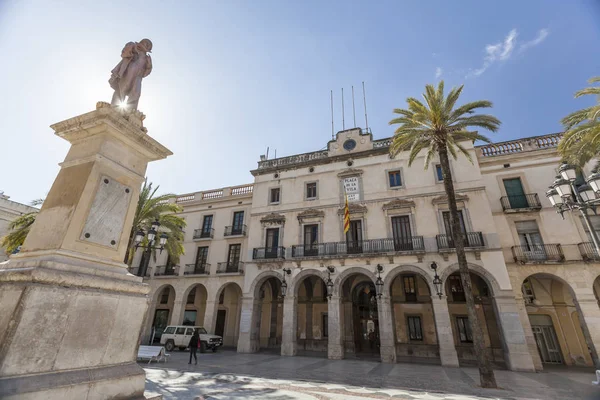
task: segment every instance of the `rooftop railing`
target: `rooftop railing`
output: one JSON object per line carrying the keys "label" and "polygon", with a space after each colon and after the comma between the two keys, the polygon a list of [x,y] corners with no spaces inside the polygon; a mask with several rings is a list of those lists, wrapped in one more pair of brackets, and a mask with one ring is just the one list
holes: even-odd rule
{"label": "rooftop railing", "polygon": [[479,156],[484,157],[492,157],[518,153],[535,150],[541,150],[551,148],[556,148],[563,134],[560,133],[531,137],[496,143],[488,144],[476,147]]}

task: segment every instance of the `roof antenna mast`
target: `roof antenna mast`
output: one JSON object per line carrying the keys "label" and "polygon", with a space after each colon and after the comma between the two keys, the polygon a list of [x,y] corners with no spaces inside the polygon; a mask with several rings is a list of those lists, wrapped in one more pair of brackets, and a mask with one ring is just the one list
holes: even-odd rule
{"label": "roof antenna mast", "polygon": [[330,93],[331,103],[331,130],[332,142],[334,139],[334,123],[333,104],[333,92],[331,89]]}
{"label": "roof antenna mast", "polygon": [[366,129],[368,132],[368,126],[367,111],[366,100],[365,85],[363,80],[362,84],[363,90],[363,98],[365,114],[365,119]]}
{"label": "roof antenna mast", "polygon": [[355,106],[354,93],[354,89],[352,85],[352,102],[353,116],[354,128],[356,128],[356,123]]}
{"label": "roof antenna mast", "polygon": [[344,101],[343,88],[341,89],[342,101],[342,119],[343,129],[341,130],[345,130],[345,116]]}

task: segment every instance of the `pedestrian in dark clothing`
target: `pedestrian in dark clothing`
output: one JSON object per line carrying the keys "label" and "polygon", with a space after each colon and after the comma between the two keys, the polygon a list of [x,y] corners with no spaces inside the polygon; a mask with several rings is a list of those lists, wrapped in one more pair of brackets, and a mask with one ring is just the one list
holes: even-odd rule
{"label": "pedestrian in dark clothing", "polygon": [[200,342],[199,337],[199,333],[197,329],[196,329],[193,334],[190,340],[189,346],[190,348],[190,358],[188,364],[191,364],[192,360],[192,355],[193,357],[197,366],[197,355],[196,355],[198,347]]}

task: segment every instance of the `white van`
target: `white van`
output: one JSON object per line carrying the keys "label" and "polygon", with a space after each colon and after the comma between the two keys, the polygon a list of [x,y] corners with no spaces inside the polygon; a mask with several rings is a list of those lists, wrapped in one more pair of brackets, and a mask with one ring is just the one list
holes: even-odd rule
{"label": "white van", "polygon": [[198,329],[200,334],[200,352],[204,353],[207,349],[211,349],[215,353],[219,347],[223,345],[223,340],[221,336],[213,335],[208,334],[206,330],[202,327],[182,326],[167,326],[163,332],[160,339],[160,343],[165,346],[167,351],[172,351],[176,346],[181,350],[185,350],[189,345],[189,343],[195,329]]}

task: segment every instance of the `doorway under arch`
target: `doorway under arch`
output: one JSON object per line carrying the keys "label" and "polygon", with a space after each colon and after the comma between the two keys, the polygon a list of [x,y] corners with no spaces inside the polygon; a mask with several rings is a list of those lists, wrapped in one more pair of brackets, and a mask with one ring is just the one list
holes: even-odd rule
{"label": "doorway under arch", "polygon": [[238,284],[231,282],[221,287],[217,294],[218,301],[215,320],[214,332],[208,332],[223,337],[223,347],[233,347],[237,346],[239,335],[239,331],[241,308],[242,290]]}
{"label": "doorway under arch", "polygon": [[175,289],[170,285],[165,285],[156,291],[154,301],[151,303],[155,304],[154,310],[152,310],[152,322],[150,331],[149,344],[160,343],[160,339],[165,328],[172,323],[171,319],[172,317],[175,298]]}
{"label": "doorway under arch", "polygon": [[[454,272],[446,278],[445,289],[447,296],[449,312],[458,360],[460,365],[473,365],[477,362],[473,347],[473,341],[470,324],[468,318],[465,294],[459,272]],[[484,322],[482,326],[485,348],[490,360],[498,367],[506,368],[504,353],[493,295],[489,285],[483,278],[476,273],[472,272],[470,274],[475,305],[479,320]]]}
{"label": "doorway under arch", "polygon": [[203,284],[196,284],[189,288],[189,289],[184,297],[185,304],[182,318],[183,318],[182,325],[193,326],[203,326],[204,322],[204,317],[206,309],[207,291]]}
{"label": "doorway under arch", "polygon": [[297,299],[297,346],[298,354],[309,354],[326,356],[328,348],[328,302],[326,285],[322,278],[316,275],[309,275],[302,280],[298,286]]}
{"label": "doorway under arch", "polygon": [[356,273],[346,277],[342,284],[341,290],[342,296],[343,319],[342,328],[344,343],[344,350],[347,356],[361,358],[365,358],[380,359],[379,342],[379,317],[377,299],[375,286],[372,280],[367,275],[360,273]]}
{"label": "doorway under arch", "polygon": [[392,307],[392,314],[394,321],[395,344],[397,360],[401,362],[440,363],[439,349],[433,309],[429,286],[421,274],[409,272],[403,272],[395,277],[390,286],[390,292]]}
{"label": "doorway under arch", "polygon": [[281,295],[281,281],[274,277],[268,277],[262,284],[259,289],[259,319],[260,323],[259,334],[259,350],[272,350],[280,353],[281,349],[283,321],[283,299]]}
{"label": "doorway under arch", "polygon": [[588,349],[585,334],[582,328],[582,322],[570,286],[559,278],[549,274],[532,274],[523,281],[521,288],[525,305],[540,358],[544,365],[559,364],[581,366],[593,366],[592,357]]}

